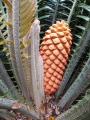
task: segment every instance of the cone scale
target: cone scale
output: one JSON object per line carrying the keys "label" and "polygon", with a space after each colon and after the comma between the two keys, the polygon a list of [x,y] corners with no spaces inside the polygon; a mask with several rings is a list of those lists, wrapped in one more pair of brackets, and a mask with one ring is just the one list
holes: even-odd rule
{"label": "cone scale", "polygon": [[44,71],[44,90],[45,94],[51,94],[55,93],[59,86],[61,82],[63,74],[64,74],[65,67],[67,63],[68,56],[70,52],[70,48],[72,43],[72,34],[70,33],[71,31],[69,28],[68,24],[63,20],[60,22],[61,21],[56,21],[56,24],[54,24],[50,27],[49,28],[45,33],[45,37],[44,35],[43,40],[40,47],[40,53],[42,57],[43,61]]}

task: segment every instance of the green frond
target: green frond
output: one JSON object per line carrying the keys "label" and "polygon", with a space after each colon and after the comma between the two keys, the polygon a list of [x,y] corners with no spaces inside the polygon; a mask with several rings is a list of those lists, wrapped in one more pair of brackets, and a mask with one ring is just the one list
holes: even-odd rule
{"label": "green frond", "polygon": [[49,17],[51,15],[45,15],[40,17],[37,19],[41,20]]}
{"label": "green frond", "polygon": [[[38,117],[40,116],[39,109],[42,101],[45,97],[43,83],[43,61],[39,53],[39,42],[41,42],[39,38],[39,33],[42,38],[45,31],[53,22],[63,19],[69,23],[73,37],[71,50],[64,75],[59,87],[54,97],[59,101],[52,100],[53,95],[50,95],[51,98],[50,103],[51,106],[51,102],[57,103],[58,107],[62,113],[55,118],[57,120],[89,120],[90,112],[90,92],[89,90],[83,99],[82,99],[82,91],[90,87],[90,46],[90,10],[90,6],[86,4],[88,0],[67,0],[39,0],[2,0],[0,6],[0,44],[1,44],[0,49],[0,57],[3,62],[0,62],[0,101],[0,109],[5,109],[14,110],[11,106],[15,101],[9,99],[16,99],[20,102],[21,108],[14,111],[22,113],[26,114],[25,115],[37,120],[41,118]],[[73,102],[77,102],[78,98],[78,95],[80,98],[79,102],[76,104]],[[38,19],[34,17],[38,15]],[[38,3],[38,9],[36,8]],[[5,19],[7,14],[7,20]],[[39,30],[41,25],[41,31]],[[72,107],[69,110],[68,107]],[[89,61],[87,64],[87,59]],[[64,112],[67,108],[68,110]],[[21,103],[26,104],[22,105]],[[81,95],[79,96],[81,92]],[[7,6],[2,6],[5,5]]]}
{"label": "green frond", "polygon": [[[26,71],[24,75],[24,72],[25,68],[23,66],[24,63],[22,63],[22,57],[26,58],[30,58],[29,57],[27,53],[22,56],[21,53],[22,49],[20,48],[24,48],[30,43],[25,43],[24,41],[22,47],[20,44],[20,39],[26,36],[26,35],[30,30],[30,28],[34,20],[34,16],[36,9],[36,3],[37,2],[28,0],[22,1],[23,0],[18,1],[14,1],[16,0],[12,1],[13,7],[12,9],[13,13],[12,18],[13,22],[12,20],[13,35],[10,36],[13,38],[14,42],[14,47],[10,46],[10,50],[12,59],[13,60],[15,59],[15,63],[14,61],[12,61],[14,69],[16,64],[17,66],[17,71],[16,69],[14,70],[17,76],[19,85],[21,86],[21,90],[22,90],[24,95],[29,102],[30,100],[29,93],[30,91],[27,86],[28,85],[27,80],[27,78],[25,78],[26,73]],[[12,48],[13,50],[13,56],[12,53]],[[9,29],[9,32],[11,35],[10,31]],[[25,53],[24,50],[23,53]],[[17,22],[17,26],[16,24]],[[23,86],[24,84],[24,88]]]}
{"label": "green frond", "polygon": [[[3,39],[7,38],[5,36],[7,35],[7,31],[6,29],[4,33],[3,30],[4,30],[6,26],[3,21],[5,20],[6,16],[6,14],[5,14],[3,9],[5,8],[1,7],[2,13],[1,11],[0,20],[0,25],[1,23],[0,28],[0,35],[2,39]],[[1,4],[0,2],[0,6],[3,6]]]}
{"label": "green frond", "polygon": [[76,26],[77,28],[81,28],[79,29],[85,30],[85,27],[81,26]]}
{"label": "green frond", "polygon": [[83,3],[81,3],[77,6],[85,9],[90,9],[90,5],[87,5]]}
{"label": "green frond", "polygon": [[45,6],[37,10],[38,13],[44,11],[42,10],[47,10],[45,9],[50,10],[53,12],[54,11],[51,7],[47,6]]}
{"label": "green frond", "polygon": [[[25,103],[23,104],[17,101],[12,100],[3,98],[0,98],[0,108],[3,109],[10,110],[14,110],[21,113],[22,115],[24,113],[26,116],[31,118],[35,120],[39,120],[39,116],[38,113],[34,112],[36,111],[31,108],[33,107],[27,106],[26,107]],[[15,102],[18,102],[20,104],[20,108],[18,109],[19,108],[13,109],[12,106]]]}
{"label": "green frond", "polygon": [[6,56],[9,56],[10,54],[10,52],[8,52],[7,51]]}
{"label": "green frond", "polygon": [[84,19],[85,21],[89,21],[89,17],[87,16],[81,15],[77,15],[76,17]]}
{"label": "green frond", "polygon": [[[78,35],[75,34],[75,37],[76,35],[78,39],[79,37],[79,42],[77,47],[76,47],[73,55],[69,63],[65,72],[60,86],[56,93],[56,99],[58,99],[60,94],[63,94],[64,89],[66,86],[66,85],[68,82],[71,76],[74,69],[78,62],[80,58],[83,53],[84,49],[85,50],[87,44],[88,46],[89,40],[89,32],[90,28],[88,27],[90,27],[89,18],[88,20],[85,26],[85,30],[83,31],[82,36]],[[87,17],[88,19],[89,17],[90,16]],[[73,47],[72,50],[73,52]]]}
{"label": "green frond", "polygon": [[3,34],[3,36],[7,35],[8,33],[7,29]]}
{"label": "green frond", "polygon": [[67,14],[63,12],[59,12],[60,14],[65,16],[68,17],[68,14]]}
{"label": "green frond", "polygon": [[90,77],[87,77],[90,72],[90,63],[89,65],[90,61],[90,58],[89,58],[85,65],[84,66],[84,67],[81,72],[73,83],[62,98],[59,103],[60,110],[62,110],[65,106],[70,107],[70,106],[73,102],[78,96],[90,83]]}
{"label": "green frond", "polygon": [[71,19],[74,12],[74,10],[78,0],[74,0],[73,2],[72,9],[71,7],[70,12],[68,16],[67,23],[70,24]]}
{"label": "green frond", "polygon": [[40,4],[38,3],[42,2],[42,0],[38,0],[37,3]]}
{"label": "green frond", "polygon": [[[11,94],[12,93],[13,94],[17,93],[16,94],[18,93],[16,88],[13,87],[15,87],[12,82],[9,76],[8,75],[8,74],[4,66],[1,61],[0,59],[0,76],[3,81],[8,88],[8,89],[11,89]],[[18,98],[18,96],[15,97]],[[13,88],[12,90],[11,88]]]}
{"label": "green frond", "polygon": [[4,47],[2,51],[6,51],[7,49],[7,47]]}
{"label": "green frond", "polygon": [[84,119],[84,117],[89,115],[90,117],[90,111],[89,113],[90,109],[90,94],[86,96],[76,104],[74,105],[68,110],[57,117],[56,120],[84,120],[87,118]]}
{"label": "green frond", "polygon": [[82,36],[75,34],[76,37],[80,39],[82,38]]}
{"label": "green frond", "polygon": [[5,29],[3,28],[7,25],[3,24],[0,26],[1,31],[3,29]]}
{"label": "green frond", "polygon": [[0,22],[4,19],[5,15],[1,15],[3,16],[0,16]]}
{"label": "green frond", "polygon": [[[11,92],[5,84],[6,83],[2,83],[4,82],[0,79],[0,91],[4,94],[2,95],[8,98],[11,98],[12,97],[12,93]],[[1,95],[0,94],[0,96],[1,96]]]}

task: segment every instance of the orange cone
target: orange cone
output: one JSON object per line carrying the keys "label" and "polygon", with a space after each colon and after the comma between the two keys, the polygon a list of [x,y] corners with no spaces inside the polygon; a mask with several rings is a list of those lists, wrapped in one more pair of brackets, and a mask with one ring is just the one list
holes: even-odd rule
{"label": "orange cone", "polygon": [[44,68],[44,88],[45,94],[50,94],[55,93],[59,86],[61,82],[62,78],[65,68],[66,64],[67,64],[68,54],[70,53],[70,49],[72,42],[72,34],[70,32],[72,31],[69,29],[69,25],[63,20],[61,22],[59,21],[56,22],[56,24],[54,24],[50,27],[48,28],[50,29],[45,32],[45,36],[43,38],[43,42],[41,43],[40,52],[41,55],[43,60]]}

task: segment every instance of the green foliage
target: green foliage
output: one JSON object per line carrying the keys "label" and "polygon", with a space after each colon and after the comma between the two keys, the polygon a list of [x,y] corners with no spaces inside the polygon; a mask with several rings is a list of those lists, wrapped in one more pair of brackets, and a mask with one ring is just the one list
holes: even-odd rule
{"label": "green foliage", "polygon": [[[89,36],[90,32],[89,34],[90,23],[89,14],[87,10],[88,16],[82,15],[75,15],[79,22],[79,20],[81,20],[85,22],[87,24],[84,24],[85,29],[82,30],[81,27],[82,28],[80,24],[79,30],[80,28],[82,31],[81,34],[82,32],[81,36],[79,31],[77,35],[77,30],[78,30],[77,28],[75,32],[73,29],[72,30],[72,34],[73,32],[74,31],[73,42],[72,49],[71,47],[71,52],[69,60],[67,67],[67,68],[64,74],[63,79],[59,88],[56,94],[56,99],[58,99],[60,94],[63,94],[63,92],[72,74],[76,66],[80,59],[80,58],[85,50],[86,47],[89,43]],[[85,14],[83,10],[82,14]],[[72,20],[70,24],[74,24],[72,22]],[[77,26],[78,22],[77,24],[74,25]],[[75,36],[77,37],[74,37]]]}
{"label": "green foliage", "polygon": [[[85,84],[85,82],[81,85],[80,86],[82,86],[82,90],[81,88],[79,92],[79,87],[78,88],[72,83],[75,81],[76,84],[76,77],[77,78],[80,76],[78,75],[83,73],[82,69],[89,57],[87,57],[89,52],[90,52],[90,46],[89,48],[90,38],[89,34],[90,28],[90,14],[89,12],[90,6],[85,3],[85,1],[79,1],[73,0],[69,1],[63,0],[65,1],[59,1],[57,0],[54,7],[55,11],[53,17],[54,18],[49,18],[48,17],[48,21],[51,19],[52,23],[54,23],[54,21],[63,19],[67,21],[70,25],[72,31],[73,37],[73,42],[70,55],[69,56],[68,65],[67,63],[67,68],[64,75],[61,83],[59,88],[56,93],[56,100],[58,100],[60,96],[61,95],[65,94],[66,95],[65,93],[67,90],[67,96],[63,99],[64,98],[60,99],[64,102],[65,100],[67,104],[68,104],[67,100],[69,97],[68,95],[71,95],[70,100],[72,101],[72,98],[74,102],[76,98],[76,96],[74,99],[70,92],[69,87],[73,84],[73,85],[73,89],[71,90],[74,95],[75,89],[74,91],[75,87],[77,88],[77,93],[76,92],[77,96],[90,84],[87,84],[90,79],[90,78],[87,78],[87,74],[85,73],[86,76],[85,81],[87,81]],[[61,103],[58,105],[62,107],[64,105]],[[82,84],[82,77],[80,77],[81,82]],[[79,82],[77,82],[77,85],[80,85],[79,84]],[[70,102],[70,106],[72,103],[72,102]],[[66,106],[69,107],[68,105]],[[45,31],[44,29],[43,31]],[[78,68],[78,72],[77,70]],[[50,24],[49,25],[50,27]]]}
{"label": "green foliage", "polygon": [[[6,43],[1,45],[0,46],[0,58],[2,61],[3,65],[5,65],[6,70],[10,76],[12,81],[15,82],[15,78],[13,74],[13,70],[11,69],[12,67],[10,59],[10,53],[8,49],[8,43]],[[6,19],[6,8],[5,4],[1,1],[0,2],[0,43],[4,41],[2,40],[5,40],[7,37],[7,27],[5,23]]]}
{"label": "green foliage", "polygon": [[89,75],[90,71],[90,58],[89,58],[85,65],[84,66],[84,67],[76,79],[67,91],[60,101],[58,107],[59,105],[60,110],[62,110],[66,105],[68,109],[69,106],[70,108],[70,105],[74,102],[72,101],[76,101],[75,100],[78,96],[90,83],[90,75],[88,78],[87,76]]}
{"label": "green foliage", "polygon": [[[12,103],[14,101],[9,101],[9,99],[19,100],[20,102],[25,104],[31,108],[35,111],[37,106],[38,111],[42,100],[42,96],[44,99],[43,85],[42,87],[43,73],[43,65],[41,57],[39,55],[39,21],[34,17],[38,17],[40,21],[41,31],[40,30],[41,39],[44,35],[44,32],[54,23],[58,20],[64,20],[68,22],[71,29],[73,37],[73,41],[72,45],[71,50],[64,75],[61,83],[55,95],[59,109],[62,113],[55,119],[58,120],[85,120],[83,119],[89,120],[90,114],[90,90],[87,91],[85,96],[82,98],[81,94],[85,89],[89,88],[90,80],[90,2],[87,0],[49,0],[37,0],[38,8],[35,14],[36,8],[36,4],[34,1],[30,2],[30,0],[6,0],[7,8],[6,12],[6,7],[2,1],[0,1],[0,45],[0,58],[2,62],[0,60],[0,101],[4,97],[3,101],[7,101]],[[31,112],[28,116],[35,117],[37,119],[36,115],[32,116]],[[79,102],[77,103],[77,97],[79,98]],[[7,108],[3,103],[4,109]],[[63,108],[64,110],[69,109],[65,112],[63,112]],[[9,42],[5,42],[6,38]],[[1,101],[0,102],[0,107],[2,106]],[[6,13],[7,15],[7,22],[6,19]],[[18,5],[18,4],[20,4],[20,9]],[[9,104],[4,104],[7,106]],[[9,109],[11,109],[10,107],[9,105]]]}
{"label": "green foliage", "polygon": [[45,1],[41,0],[38,0],[37,5],[38,3],[38,12],[37,10],[38,14],[38,18],[40,21],[41,30],[40,34],[41,38],[43,37],[45,30],[47,30],[50,25],[51,27],[53,15],[56,2],[54,0],[50,1],[52,0],[43,0]]}
{"label": "green foliage", "polygon": [[78,103],[74,105],[68,110],[57,117],[56,120],[67,120],[65,119],[70,120],[84,120],[90,117],[90,91],[89,89],[87,93],[86,91],[86,94],[83,99],[78,102]]}

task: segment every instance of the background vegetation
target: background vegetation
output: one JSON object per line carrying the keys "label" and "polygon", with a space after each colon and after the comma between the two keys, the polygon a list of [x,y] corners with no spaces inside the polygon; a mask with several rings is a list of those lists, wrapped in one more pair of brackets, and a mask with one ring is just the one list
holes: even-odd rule
{"label": "background vegetation", "polygon": [[[71,29],[71,32],[73,36],[73,43],[71,49],[71,50],[64,75],[61,84],[58,89],[54,95],[55,98],[54,101],[58,105],[60,113],[55,119],[58,120],[89,120],[90,116],[90,1],[88,0],[51,0],[38,0],[37,2],[38,6],[37,10],[36,15],[40,21],[40,25],[41,29],[40,32],[40,36],[41,40],[44,35],[45,30],[47,30],[49,26],[50,26],[58,20],[65,20],[69,25]],[[30,62],[29,60],[33,61],[33,51],[37,54],[38,48],[37,48],[35,52],[33,48],[32,46],[36,44],[29,41],[25,43],[23,42],[22,42],[18,44],[14,42],[15,49],[13,49],[12,42],[14,40],[10,41],[6,41],[5,43],[5,39],[7,39],[7,36],[11,39],[8,35],[12,34],[8,32],[13,29],[11,28],[10,27],[10,21],[12,23],[12,19],[10,18],[12,15],[11,8],[12,0],[8,0],[7,5],[4,4],[5,0],[2,1],[0,1],[0,56],[0,109],[0,116],[8,120],[14,120],[15,118],[10,111],[11,110],[18,111],[34,119],[41,119],[39,118],[40,114],[35,110],[38,108],[37,104],[40,104],[39,96],[39,92],[42,92],[34,85],[36,85],[36,81],[32,82],[30,88],[29,88],[27,82],[28,84],[28,79],[26,80],[22,80],[25,81],[21,84],[19,79],[23,79],[24,75],[28,77],[30,75],[30,79],[35,79],[33,78],[32,78],[36,73],[32,66],[30,71],[29,69],[29,73],[28,75],[26,71],[25,73],[21,73],[20,64],[22,64],[18,61],[18,56],[14,53],[16,50],[18,45],[19,47],[19,51],[24,53],[22,54],[26,61],[23,65],[24,65],[24,70],[27,70],[26,65]],[[35,66],[38,72],[41,69],[36,67],[37,65],[37,58],[36,57],[36,61],[31,63],[36,66]],[[28,48],[25,47],[24,52],[21,48],[23,44],[23,46],[29,46]],[[13,103],[17,104],[16,108],[13,108],[12,105]],[[32,47],[31,52],[29,53],[29,47],[30,47]],[[27,106],[29,106],[31,110],[27,110]],[[18,78],[18,74],[22,76],[21,78]],[[6,10],[6,6],[8,6],[8,12]],[[20,33],[25,30],[20,29],[22,30],[18,32]],[[36,103],[37,96],[39,102]],[[30,1],[26,0],[25,1],[27,2],[23,4],[25,4]],[[9,21],[9,23],[5,23],[5,21]],[[11,25],[15,27],[15,23]],[[41,90],[43,90],[42,86],[40,86]],[[8,13],[8,20],[6,17]],[[31,92],[28,94],[29,89]],[[42,40],[38,41],[42,43]],[[30,54],[31,58],[28,58]],[[21,62],[24,60],[20,58],[19,60],[23,60]],[[38,29],[39,29],[37,25],[36,27]],[[17,68],[15,67],[16,65],[17,63]],[[32,91],[34,91],[33,93],[32,95]],[[13,34],[14,36],[14,31]],[[22,58],[21,54],[20,55]],[[25,88],[22,87],[24,86]],[[27,96],[30,95],[29,97]],[[14,101],[17,100],[19,101]]]}

